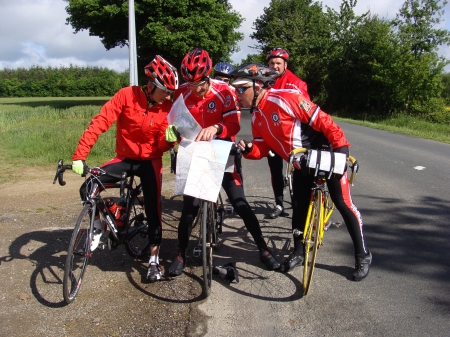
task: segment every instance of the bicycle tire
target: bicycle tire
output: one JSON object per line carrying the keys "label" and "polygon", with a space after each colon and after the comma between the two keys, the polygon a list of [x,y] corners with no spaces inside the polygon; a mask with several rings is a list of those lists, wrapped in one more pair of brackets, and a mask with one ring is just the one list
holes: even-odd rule
{"label": "bicycle tire", "polygon": [[124,244],[127,251],[130,256],[134,258],[139,259],[145,258],[150,248],[150,244],[148,232],[148,223],[145,212],[144,205],[144,201],[143,197],[135,196],[130,199],[131,206],[130,211],[128,217],[128,223],[127,227],[128,233],[124,240]]}
{"label": "bicycle tire", "polygon": [[202,226],[201,230],[202,240],[203,280],[203,293],[205,298],[209,296],[211,292],[212,279],[213,269],[213,236],[215,231],[214,212],[214,207],[213,203],[206,201],[202,201]]}
{"label": "bicycle tire", "polygon": [[307,295],[310,288],[314,272],[316,258],[320,240],[320,232],[321,220],[323,217],[322,190],[316,190],[314,201],[312,207],[312,212],[305,239],[305,257],[303,273],[303,295]]}
{"label": "bicycle tire", "polygon": [[66,302],[68,304],[72,303],[75,297],[80,290],[83,278],[91,255],[90,247],[92,239],[91,226],[91,219],[93,206],[87,203],[83,208],[78,218],[72,234],[66,258],[63,281],[63,295]]}

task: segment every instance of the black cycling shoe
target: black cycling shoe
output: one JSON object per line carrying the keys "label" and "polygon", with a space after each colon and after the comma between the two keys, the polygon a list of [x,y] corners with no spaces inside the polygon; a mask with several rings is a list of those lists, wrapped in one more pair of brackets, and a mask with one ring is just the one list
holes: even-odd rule
{"label": "black cycling shoe", "polygon": [[353,274],[353,280],[355,281],[359,281],[363,279],[368,275],[370,267],[372,260],[372,255],[370,251],[365,257],[356,257],[355,260],[355,271]]}
{"label": "black cycling shoe", "polygon": [[261,261],[265,264],[268,270],[274,270],[280,268],[280,263],[272,253],[268,250],[262,250],[260,253],[260,257]]}
{"label": "black cycling shoe", "polygon": [[277,206],[272,210],[272,212],[268,214],[268,218],[273,219],[274,219],[280,216],[284,216],[286,214],[283,207],[279,205],[275,205]]}
{"label": "black cycling shoe", "polygon": [[182,274],[184,267],[184,260],[180,253],[174,259],[169,269],[169,275],[174,276],[178,276]]}
{"label": "black cycling shoe", "polygon": [[293,251],[286,259],[282,264],[280,268],[280,271],[285,272],[287,272],[293,269],[297,266],[300,266],[304,264],[304,256],[297,253],[298,252]]}

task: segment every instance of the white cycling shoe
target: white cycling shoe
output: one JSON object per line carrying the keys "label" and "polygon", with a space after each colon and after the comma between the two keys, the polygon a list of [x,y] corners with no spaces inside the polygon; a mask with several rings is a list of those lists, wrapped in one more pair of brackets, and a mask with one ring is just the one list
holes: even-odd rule
{"label": "white cycling shoe", "polygon": [[92,253],[98,246],[102,235],[105,231],[106,224],[104,220],[103,219],[99,219],[94,221],[94,230],[90,249]]}

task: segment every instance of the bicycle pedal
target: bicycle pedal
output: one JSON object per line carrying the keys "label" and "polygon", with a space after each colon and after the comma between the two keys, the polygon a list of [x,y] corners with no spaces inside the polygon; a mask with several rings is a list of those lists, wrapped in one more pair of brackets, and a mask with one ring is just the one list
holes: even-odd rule
{"label": "bicycle pedal", "polygon": [[337,222],[334,222],[331,224],[338,228],[342,226],[342,222],[336,221]]}
{"label": "bicycle pedal", "polygon": [[201,248],[197,247],[194,247],[193,252],[193,256],[196,257],[200,257],[200,256],[202,252]]}
{"label": "bicycle pedal", "polygon": [[232,215],[234,211],[233,207],[231,206],[226,206],[225,209],[225,213],[230,215],[230,214]]}

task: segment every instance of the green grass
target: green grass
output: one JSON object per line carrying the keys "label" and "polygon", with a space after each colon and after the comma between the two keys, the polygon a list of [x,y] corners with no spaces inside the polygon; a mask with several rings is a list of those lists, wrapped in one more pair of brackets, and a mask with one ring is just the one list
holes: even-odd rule
{"label": "green grass", "polygon": [[[2,172],[7,175],[14,171],[14,165],[33,166],[54,166],[60,158],[69,163],[81,135],[89,124],[93,116],[97,114],[108,97],[92,98],[0,98],[0,159]],[[399,133],[450,143],[450,124],[434,124],[406,116],[395,117],[395,118],[378,121],[376,123],[333,117],[338,120],[393,132]],[[115,124],[106,133],[102,134],[90,153],[87,161],[88,165],[99,165],[115,156]],[[164,159],[164,166],[168,165],[169,156],[166,152]]]}
{"label": "green grass", "polygon": [[382,120],[377,123],[373,122],[336,117],[332,117],[337,121],[341,121],[358,125],[366,126],[371,128],[383,130],[396,133],[403,134],[445,143],[450,143],[450,124],[445,124],[431,123],[414,117],[406,116],[400,116],[388,119]]}
{"label": "green grass", "polygon": [[[88,126],[93,116],[99,113],[101,106],[110,98],[106,97],[98,98],[0,98],[0,169],[5,177],[2,182],[7,181],[10,176],[16,175],[17,167],[39,166],[55,169],[58,160],[63,159],[65,163],[72,163],[71,157],[83,132]],[[115,123],[109,130],[100,136],[87,158],[87,162],[89,166],[99,165],[115,157]],[[164,166],[169,165],[171,156],[167,153],[164,157]]]}

